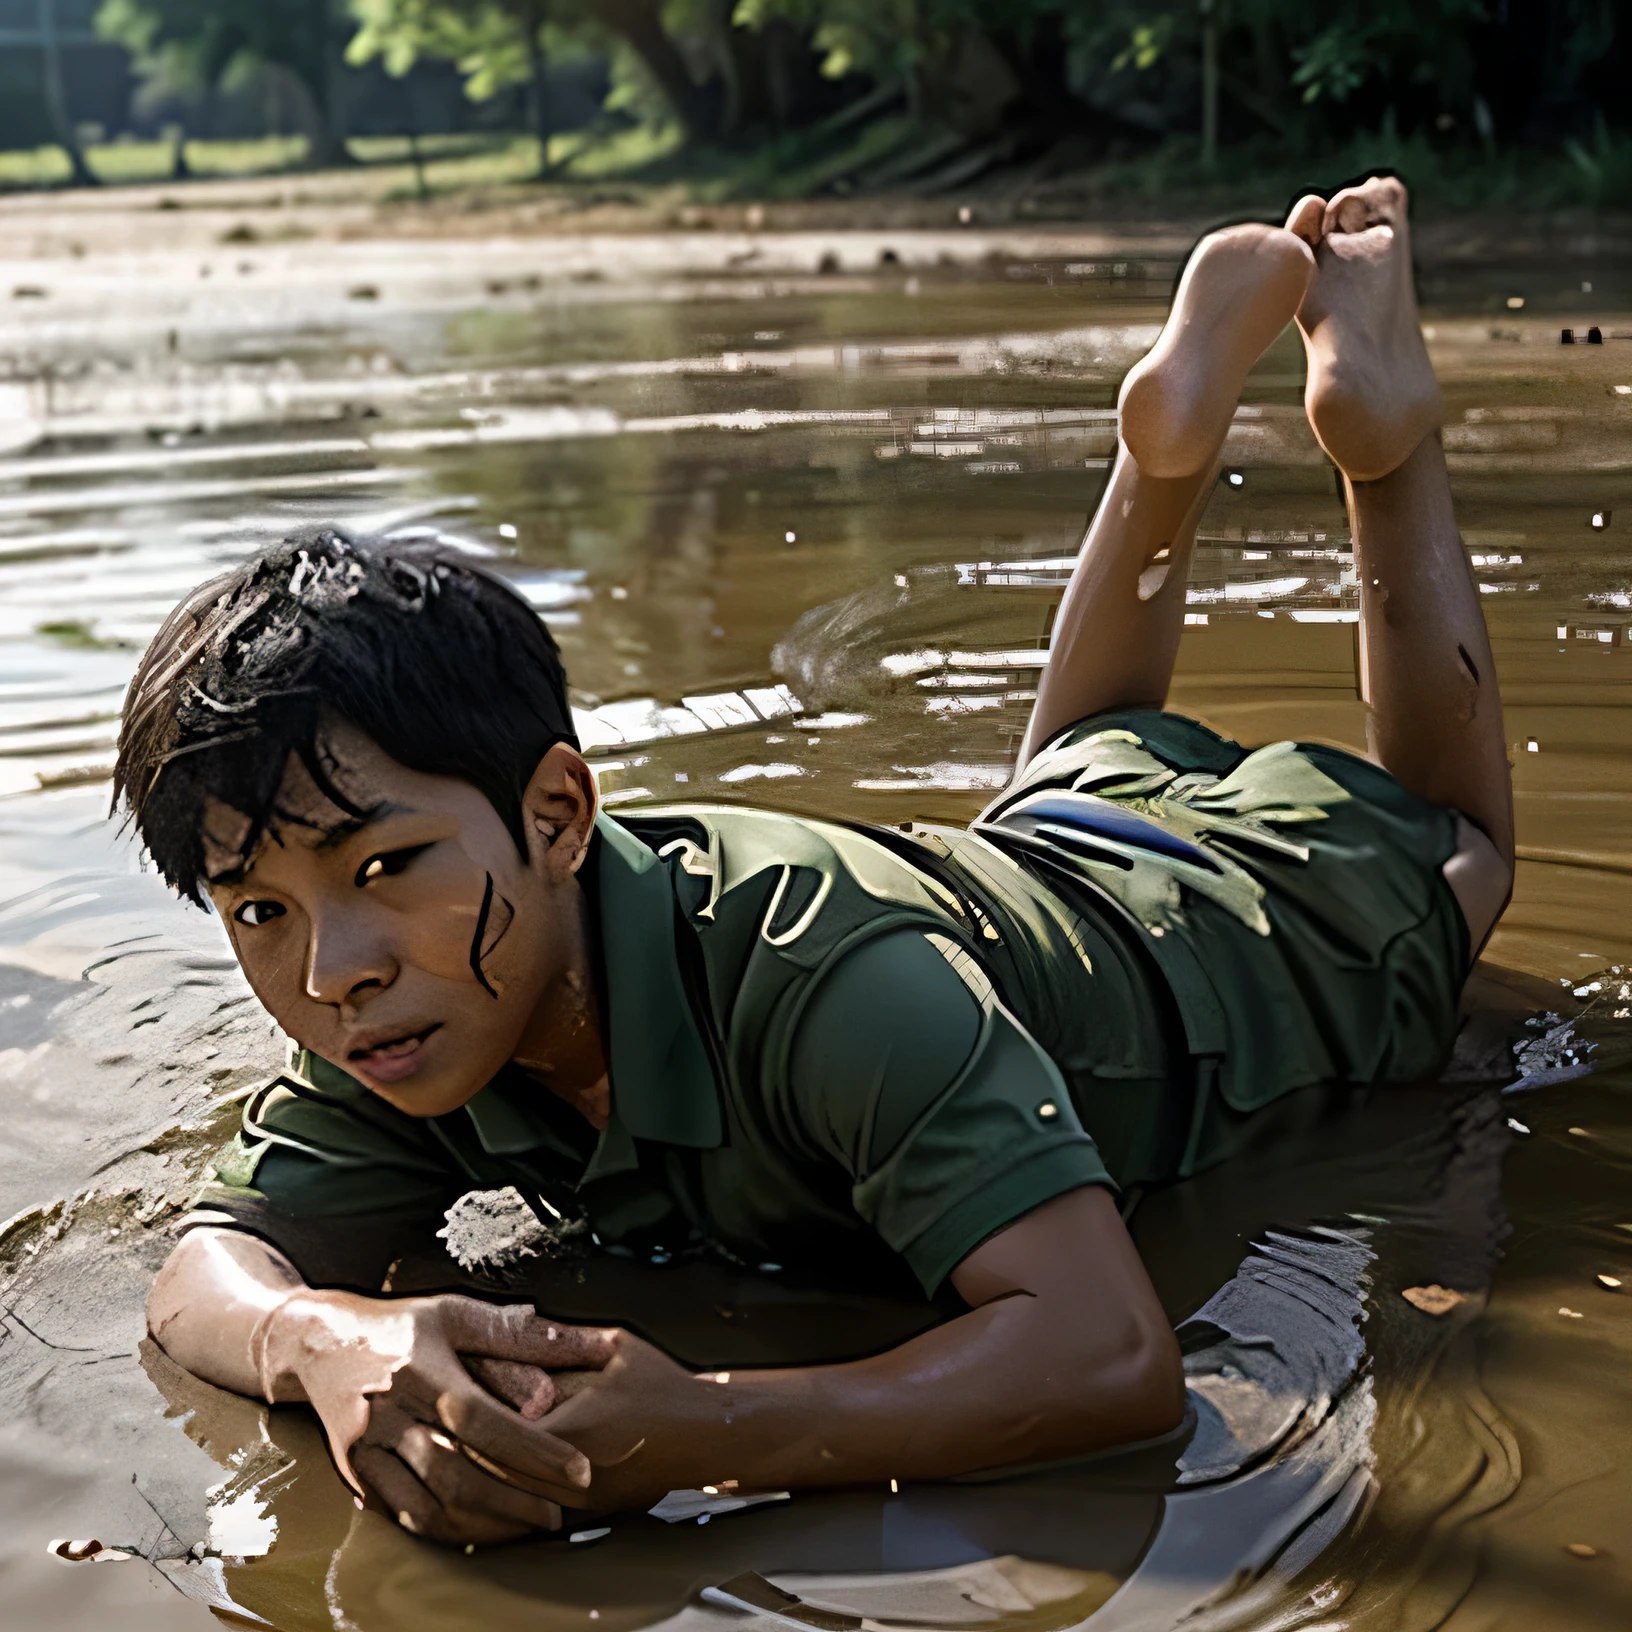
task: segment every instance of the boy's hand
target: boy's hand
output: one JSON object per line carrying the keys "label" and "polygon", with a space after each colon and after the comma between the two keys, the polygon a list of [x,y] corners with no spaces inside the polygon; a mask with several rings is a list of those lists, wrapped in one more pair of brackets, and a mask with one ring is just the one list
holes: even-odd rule
{"label": "boy's hand", "polygon": [[[536,1422],[554,1399],[554,1387],[541,1368],[579,1372],[601,1368],[612,1355],[615,1332],[550,1323],[523,1306],[501,1306],[457,1296],[388,1300],[337,1292],[302,1292],[285,1300],[259,1323],[250,1347],[268,1400],[308,1399],[318,1412],[343,1478],[415,1533],[454,1543],[504,1541],[536,1528],[558,1529],[561,1509],[551,1500],[482,1470],[459,1446],[568,1498],[590,1484],[587,1458]],[[494,1386],[492,1393],[473,1377],[462,1355]]]}
{"label": "boy's hand", "polygon": [[690,1488],[706,1477],[727,1480],[739,1474],[722,1434],[735,1419],[739,1433],[745,1428],[743,1390],[727,1371],[695,1373],[625,1329],[598,1334],[609,1340],[610,1356],[597,1367],[554,1377],[557,1398],[548,1418],[552,1431],[587,1455],[594,1474],[581,1498],[556,1485],[549,1490],[557,1499],[600,1512],[650,1505],[674,1488]]}

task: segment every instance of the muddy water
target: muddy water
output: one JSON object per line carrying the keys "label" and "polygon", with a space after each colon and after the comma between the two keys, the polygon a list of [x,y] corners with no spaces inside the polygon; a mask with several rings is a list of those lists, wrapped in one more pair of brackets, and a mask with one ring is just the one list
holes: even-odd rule
{"label": "muddy water", "polygon": [[[1632,276],[1606,263],[1425,267],[1424,293],[1463,531],[1495,639],[1515,769],[1522,859],[1514,904],[1491,946],[1451,1081],[1358,1104],[1309,1099],[1280,1106],[1236,1165],[1140,1203],[1132,1224],[1186,1345],[1198,1428],[1188,1444],[985,1486],[817,1496],[697,1521],[620,1520],[607,1538],[449,1556],[351,1509],[304,1412],[264,1410],[186,1378],[141,1338],[143,1290],[244,1089],[281,1058],[209,919],[174,906],[105,817],[115,712],[140,647],[181,592],[290,526],[317,520],[459,540],[511,574],[558,634],[607,802],[737,798],[873,821],[969,818],[1007,773],[1060,591],[1113,449],[1115,384],[1154,336],[1177,262],[1175,243],[903,236],[575,250],[569,264],[520,245],[356,252],[201,293],[201,269],[155,252],[143,265],[6,269],[40,288],[0,322],[0,914],[0,1217],[19,1215],[0,1235],[0,1565],[19,1624],[184,1626],[222,1615],[288,1629],[773,1624],[1152,1628],[1620,1626],[1632,1594],[1628,1392],[1632,1282],[1632,988]],[[1334,478],[1300,418],[1301,354],[1287,336],[1252,377],[1202,529],[1174,704],[1247,741],[1298,735],[1362,745],[1353,666],[1355,579]],[[136,1557],[70,1568],[43,1555],[49,1537],[93,1536]]]}

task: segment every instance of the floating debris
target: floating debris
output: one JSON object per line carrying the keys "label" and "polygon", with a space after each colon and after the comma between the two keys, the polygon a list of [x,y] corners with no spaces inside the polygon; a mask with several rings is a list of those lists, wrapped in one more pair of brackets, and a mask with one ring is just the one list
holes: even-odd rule
{"label": "floating debris", "polygon": [[591,1544],[603,1539],[611,1533],[611,1526],[598,1527],[572,1533],[568,1539],[571,1544]]}
{"label": "floating debris", "polygon": [[784,762],[773,762],[767,764],[749,763],[720,774],[718,781],[730,784],[756,779],[778,779],[803,776],[807,773],[803,767]]}
{"label": "floating debris", "polygon": [[1598,1556],[1598,1550],[1591,1545],[1583,1542],[1568,1543],[1565,1549],[1569,1554],[1577,1558],[1585,1560],[1594,1558]]}
{"label": "floating debris", "polygon": [[1557,1313],[1562,1317],[1574,1319],[1579,1319],[1584,1318],[1582,1313],[1574,1310],[1566,1306],[1560,1306]]}
{"label": "floating debris", "polygon": [[53,1539],[47,1543],[47,1553],[65,1562],[72,1564],[92,1562],[122,1562],[139,1555],[133,1550],[106,1546],[98,1539]]}
{"label": "floating debris", "polygon": [[1607,1289],[1617,1291],[1622,1289],[1623,1285],[1622,1279],[1614,1275],[1600,1273],[1596,1278],[1599,1284]]}
{"label": "floating debris", "polygon": [[792,1499],[789,1491],[743,1493],[718,1487],[671,1491],[648,1511],[650,1515],[670,1524],[702,1520],[747,1508]]}
{"label": "floating debris", "polygon": [[1424,1313],[1436,1317],[1446,1315],[1465,1301],[1465,1294],[1434,1283],[1404,1289],[1401,1295],[1405,1300]]}
{"label": "floating debris", "polygon": [[1507,1119],[1507,1127],[1516,1134],[1522,1136],[1528,1136],[1531,1131],[1529,1127],[1516,1119],[1511,1117]]}
{"label": "floating debris", "polygon": [[1592,1068],[1587,1056],[1594,1052],[1597,1045],[1580,1040],[1575,1033],[1575,1021],[1561,1021],[1557,1014],[1549,1013],[1527,1022],[1532,1027],[1546,1027],[1542,1035],[1513,1044],[1513,1051],[1519,1078],[1504,1091],[1512,1093],[1569,1081],[1588,1074]]}

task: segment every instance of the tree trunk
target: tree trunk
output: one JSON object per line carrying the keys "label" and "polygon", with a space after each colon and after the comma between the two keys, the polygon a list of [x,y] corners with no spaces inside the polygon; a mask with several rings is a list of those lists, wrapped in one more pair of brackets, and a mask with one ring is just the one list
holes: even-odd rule
{"label": "tree trunk", "polygon": [[292,77],[302,93],[308,149],[307,163],[310,168],[318,169],[350,167],[356,162],[347,145],[345,136],[337,121],[329,89],[325,83],[321,91],[307,75],[292,69]]}
{"label": "tree trunk", "polygon": [[41,55],[42,85],[48,114],[57,142],[69,160],[73,185],[78,186],[98,186],[100,181],[87,162],[67,106],[56,27],[55,0],[38,0],[37,13]]}
{"label": "tree trunk", "polygon": [[718,135],[723,100],[718,83],[700,87],[694,83],[684,60],[661,24],[661,0],[599,0],[598,19],[621,36],[640,57],[669,102],[689,138],[708,140]]}
{"label": "tree trunk", "polygon": [[549,157],[549,142],[552,135],[548,91],[548,63],[541,39],[541,19],[529,13],[523,16],[529,67],[529,102],[530,112],[539,147],[538,178],[543,179],[550,175],[552,168]]}
{"label": "tree trunk", "polygon": [[308,0],[310,29],[297,60],[291,59],[285,64],[303,89],[308,107],[308,164],[313,168],[347,168],[356,162],[346,143],[339,80],[341,69],[340,42],[332,21],[331,0]]}
{"label": "tree trunk", "polygon": [[987,35],[1021,85],[1021,103],[1032,122],[1051,135],[1080,135],[1102,144],[1132,136],[1148,142],[1149,133],[1115,115],[1088,104],[1072,92],[1066,74],[1068,58],[1067,40],[1058,15],[1041,18],[1023,36],[1010,28],[989,30]]}

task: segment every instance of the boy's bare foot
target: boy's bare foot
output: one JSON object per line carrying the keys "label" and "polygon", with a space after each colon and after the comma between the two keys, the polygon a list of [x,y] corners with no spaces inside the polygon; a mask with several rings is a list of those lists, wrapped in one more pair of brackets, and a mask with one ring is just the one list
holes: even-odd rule
{"label": "boy's bare foot", "polygon": [[1295,314],[1315,271],[1310,246],[1286,230],[1255,223],[1220,230],[1203,239],[1186,266],[1167,322],[1153,349],[1128,373],[1120,392],[1121,436],[1142,473],[1159,478],[1188,477],[1206,469],[1218,455],[1248,371]]}
{"label": "boy's bare foot", "polygon": [[1440,421],[1440,395],[1421,335],[1412,281],[1406,188],[1395,178],[1377,177],[1337,194],[1316,218],[1317,198],[1300,199],[1287,225],[1305,240],[1318,229],[1317,272],[1297,314],[1308,354],[1306,413],[1322,446],[1351,481],[1374,481],[1396,470]]}

